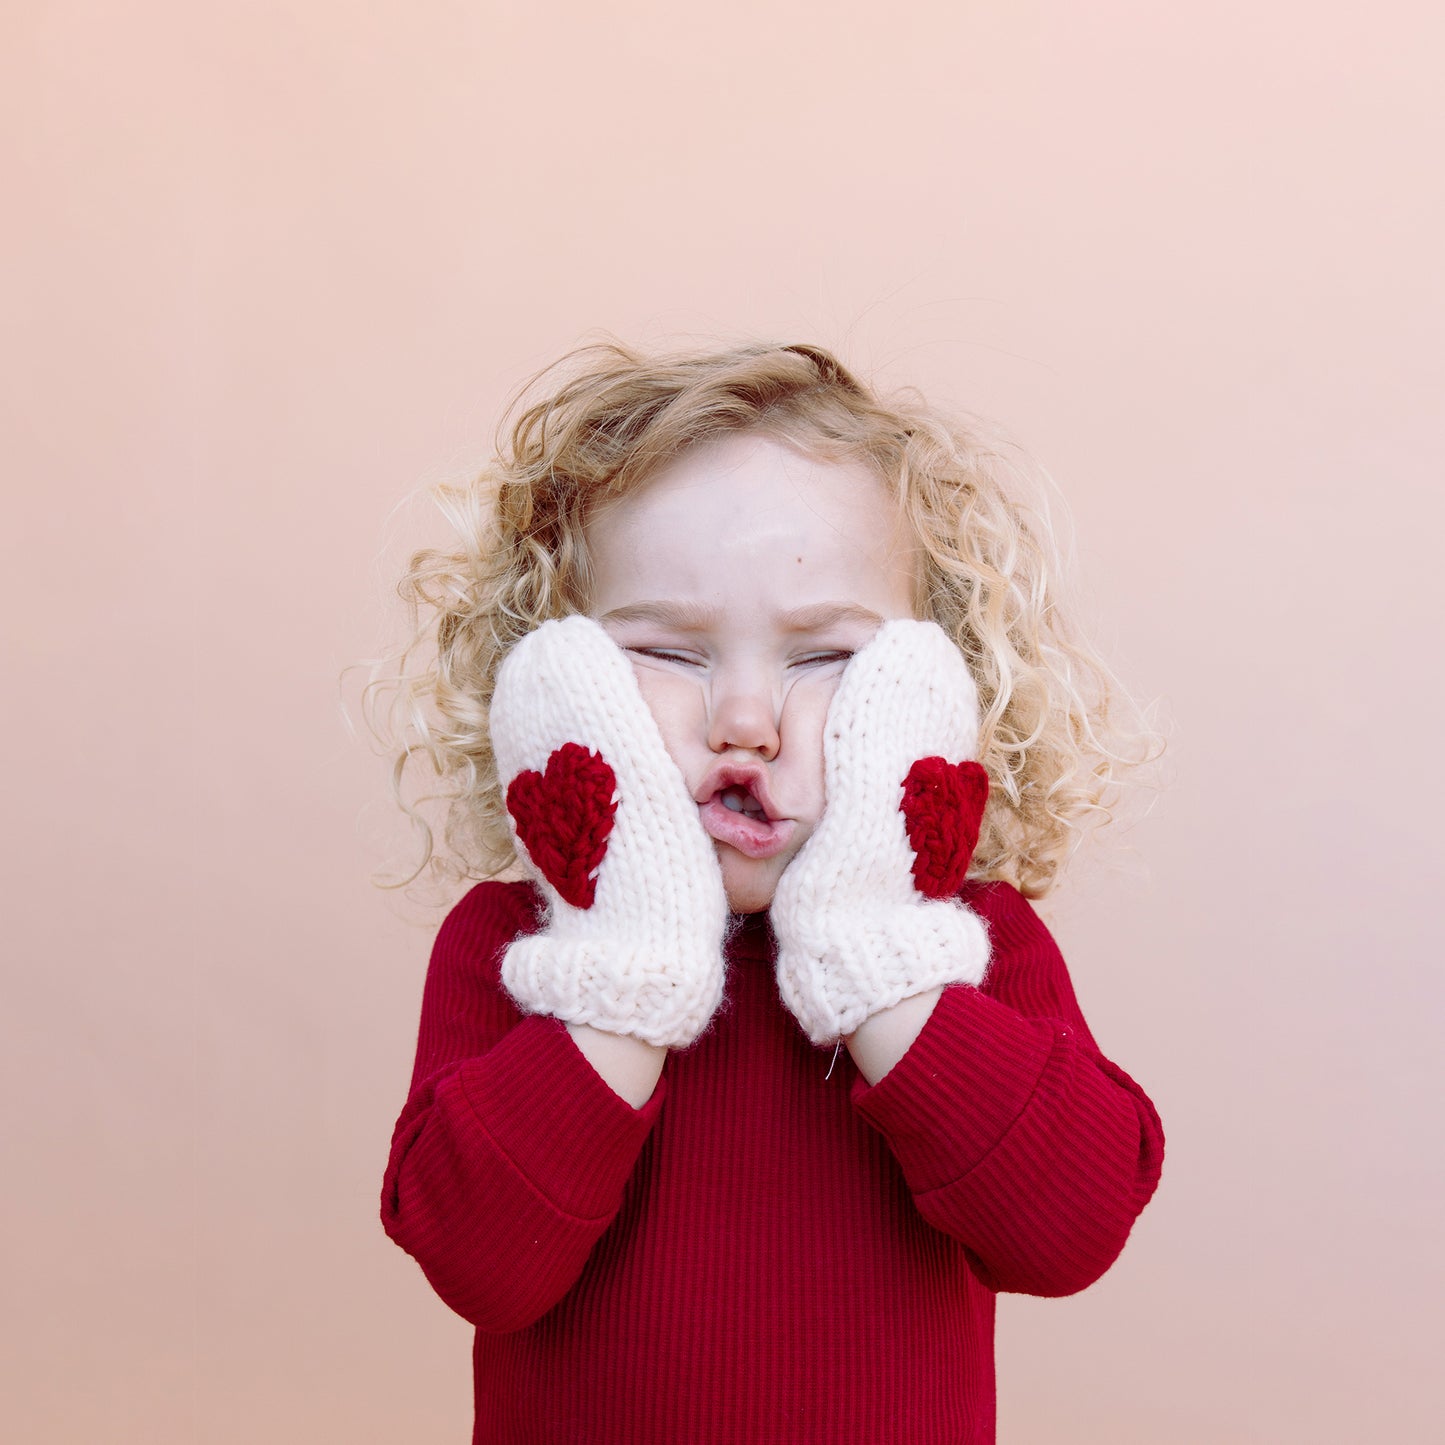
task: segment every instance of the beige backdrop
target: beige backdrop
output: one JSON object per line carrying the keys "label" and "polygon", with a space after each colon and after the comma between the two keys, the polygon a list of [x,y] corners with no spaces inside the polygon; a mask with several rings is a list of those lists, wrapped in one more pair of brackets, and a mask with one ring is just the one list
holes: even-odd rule
{"label": "beige backdrop", "polygon": [[377,647],[398,555],[435,523],[402,497],[478,462],[511,386],[595,327],[639,340],[746,332],[822,340],[886,381],[910,382],[1002,419],[1058,477],[1076,516],[1079,558],[1104,645],[1131,686],[1172,720],[1174,786],[1106,868],[1092,863],[1046,905],[1100,1044],[1150,1088],[1169,1132],[1164,1182],[1117,1267],[1079,1297],[1000,1302],[1000,1441],[1159,1445],[1437,1440],[1440,1324],[1439,925],[1442,277],[1440,30],[1431,5],[1229,1],[1199,9],[1123,0],[902,5],[464,2],[52,3],[6,6],[3,70],[6,708],[3,1411],[10,1441],[463,1442],[470,1424],[469,1333],[381,1231],[376,1206],[391,1127],[405,1093],[434,913],[371,888],[367,877],[403,839],[385,803],[385,769],[341,724],[337,673]]}

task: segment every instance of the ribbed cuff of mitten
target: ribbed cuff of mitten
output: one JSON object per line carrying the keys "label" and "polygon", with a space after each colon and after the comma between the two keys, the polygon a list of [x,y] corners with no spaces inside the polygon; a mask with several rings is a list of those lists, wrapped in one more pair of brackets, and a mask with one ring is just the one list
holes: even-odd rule
{"label": "ribbed cuff of mitten", "polygon": [[[642,1109],[635,1109],[609,1087],[577,1048],[561,1023],[549,1017],[524,1018],[484,1056],[463,1065],[459,1072],[461,1089],[480,1124],[527,1182],[559,1210],[578,1219],[597,1219],[614,1212],[641,1150],[660,1113],[666,1092],[665,1078]],[[548,1080],[547,1097],[539,1099],[537,1079]]]}
{"label": "ribbed cuff of mitten", "polygon": [[781,937],[778,968],[780,994],[814,1044],[825,1044],[852,1033],[869,1017],[915,995],[949,983],[979,984],[985,976],[990,954],[988,932],[981,919],[961,902],[828,910],[808,926],[796,926]]}
{"label": "ribbed cuff of mitten", "polygon": [[689,964],[675,952],[665,960],[656,948],[639,947],[616,939],[563,937],[546,932],[517,939],[504,956],[501,977],[505,989],[525,1012],[549,1015],[568,1023],[585,1024],[604,1032],[630,1036],[660,1047],[680,1048],[692,1043],[706,1027],[722,999],[724,975],[721,953]]}
{"label": "ribbed cuff of mitten", "polygon": [[852,1098],[861,1115],[886,1137],[914,1192],[943,1187],[966,1175],[990,1152],[1026,1108],[1054,1049],[1056,1026],[1048,1020],[1026,1018],[974,988],[946,988],[922,1031],[902,1058],[875,1086],[860,1078],[854,1084]]}

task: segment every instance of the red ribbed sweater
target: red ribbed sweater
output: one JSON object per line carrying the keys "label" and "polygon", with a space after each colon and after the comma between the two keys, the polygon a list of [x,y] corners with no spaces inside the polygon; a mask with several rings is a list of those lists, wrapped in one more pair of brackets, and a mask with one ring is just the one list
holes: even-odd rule
{"label": "red ribbed sweater", "polygon": [[812,1047],[780,1003],[772,974],[775,942],[765,914],[734,920],[724,1007],[695,1046],[670,1055],[653,1098],[636,1111],[605,1085],[554,1018],[521,1015],[499,986],[500,953],[512,938],[539,925],[540,896],[528,884],[477,884],[443,922],[424,989],[416,1067],[385,1175],[381,1213],[387,1233],[417,1260],[441,1299],[474,1325],[475,1442],[625,1442],[629,1445],[993,1442],[995,1435],[993,1336],[996,1291],[1058,1296],[1085,1288],[1111,1265],[1159,1179],[1164,1140],[1156,1112],[1139,1086],[1096,1051],[1056,944],[1027,901],[1008,883],[967,884],[961,895],[989,924],[994,956],[982,987],[949,987],[907,1055],[870,1089],[846,1053]]}

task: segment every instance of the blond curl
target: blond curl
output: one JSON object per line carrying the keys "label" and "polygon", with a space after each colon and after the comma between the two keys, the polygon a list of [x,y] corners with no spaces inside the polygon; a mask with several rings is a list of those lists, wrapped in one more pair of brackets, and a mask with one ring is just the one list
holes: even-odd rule
{"label": "blond curl", "polygon": [[[489,738],[488,711],[499,665],[512,645],[545,620],[586,610],[591,579],[584,524],[597,503],[627,495],[686,449],[733,432],[763,433],[823,460],[864,460],[884,479],[921,547],[917,609],[951,634],[971,667],[983,710],[978,754],[990,777],[990,797],[969,876],[1008,879],[1028,898],[1046,896],[1089,827],[1109,822],[1128,773],[1160,757],[1164,744],[1074,622],[1062,592],[1065,579],[1040,472],[978,418],[940,412],[912,390],[881,398],[820,347],[765,344],[649,356],[611,340],[578,349],[532,379],[515,404],[510,435],[500,428],[495,458],[477,477],[432,489],[456,539],[450,548],[416,551],[397,589],[408,608],[409,637],[373,667],[362,699],[366,723],[392,757],[393,794],[419,831],[421,856],[409,873],[384,885],[403,886],[427,869],[452,881],[500,876],[516,863]],[[408,774],[427,763],[438,784],[428,795],[408,796]],[[422,805],[445,807],[440,849]]]}

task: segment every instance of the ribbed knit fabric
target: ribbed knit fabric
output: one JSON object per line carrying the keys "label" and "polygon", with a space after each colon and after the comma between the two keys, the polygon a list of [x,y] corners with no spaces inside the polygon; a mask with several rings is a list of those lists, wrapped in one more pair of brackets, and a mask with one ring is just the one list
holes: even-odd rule
{"label": "ribbed knit fabric", "polygon": [[654,1097],[636,1112],[601,1081],[554,1018],[521,1015],[499,986],[499,955],[517,932],[536,927],[539,896],[529,885],[478,884],[444,921],[428,972],[412,1091],[395,1130],[381,1201],[386,1232],[416,1259],[443,1300],[474,1324],[475,1445],[522,1441],[646,1445],[989,1442],[996,1438],[993,1342],[995,1290],[1057,1295],[1081,1290],[1110,1266],[1159,1180],[1164,1140],[1155,1109],[1133,1080],[1097,1053],[1054,940],[1025,900],[1007,884],[966,885],[960,896],[988,923],[994,959],[983,987],[949,987],[917,1041],[887,1076],[870,1089],[842,1050],[827,1078],[832,1051],[813,1048],[780,1003],[773,974],[776,945],[765,914],[741,920],[728,945],[727,1001],[693,1048],[670,1055]]}

